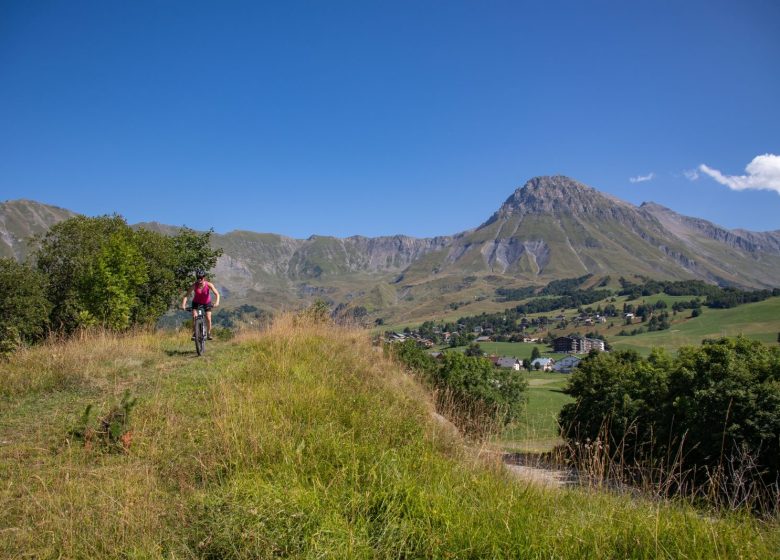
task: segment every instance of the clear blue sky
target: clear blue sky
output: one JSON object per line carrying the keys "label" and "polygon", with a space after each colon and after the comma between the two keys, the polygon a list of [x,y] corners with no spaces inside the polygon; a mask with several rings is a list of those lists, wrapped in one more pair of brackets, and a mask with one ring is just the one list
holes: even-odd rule
{"label": "clear blue sky", "polygon": [[636,204],[649,200],[726,226],[759,230],[780,229],[780,158],[767,158],[744,170],[756,156],[780,154],[780,3],[776,1],[629,2],[323,1],[299,2],[49,1],[0,1],[0,199],[30,198],[90,215],[118,212],[132,222],[152,220],[224,231],[243,229],[305,237],[312,235],[450,234],[479,225],[517,188],[536,175],[564,174]]}

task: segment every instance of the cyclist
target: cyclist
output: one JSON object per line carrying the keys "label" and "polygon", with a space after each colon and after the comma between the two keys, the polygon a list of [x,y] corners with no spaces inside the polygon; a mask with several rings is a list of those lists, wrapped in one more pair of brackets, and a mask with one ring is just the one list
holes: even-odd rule
{"label": "cyclist", "polygon": [[[184,295],[181,306],[182,309],[186,309],[187,298],[191,295],[193,295],[191,308],[193,320],[193,330],[197,313],[198,306],[205,306],[208,332],[207,339],[212,340],[211,332],[212,324],[212,317],[211,308],[219,305],[220,295],[218,291],[212,283],[206,280],[206,272],[202,269],[195,270],[196,280]],[[212,303],[211,295],[212,291],[216,297],[215,301]],[[192,339],[195,340],[195,332]]]}

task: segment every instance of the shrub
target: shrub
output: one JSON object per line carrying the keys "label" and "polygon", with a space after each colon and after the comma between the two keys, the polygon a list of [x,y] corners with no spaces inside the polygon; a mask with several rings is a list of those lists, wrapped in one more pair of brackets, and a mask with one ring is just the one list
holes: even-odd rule
{"label": "shrub", "polygon": [[699,347],[683,347],[674,359],[657,349],[645,360],[630,350],[589,356],[572,375],[565,392],[577,400],[562,409],[559,419],[569,443],[577,444],[601,438],[610,449],[619,450],[620,460],[649,467],[669,466],[673,460],[677,469],[688,472],[694,482],[714,482],[718,485],[736,483],[777,491],[777,481],[780,476],[780,349],[741,338],[706,341]]}
{"label": "shrub", "polygon": [[152,324],[169,309],[171,302],[190,285],[192,271],[197,267],[208,269],[214,266],[222,250],[211,250],[209,246],[210,232],[200,234],[183,227],[177,235],[171,237],[146,230],[134,230],[118,215],[93,218],[78,216],[56,224],[41,238],[33,254],[38,270],[47,278],[47,297],[51,304],[50,322],[57,329],[69,334],[80,327],[98,324],[114,330],[123,330],[138,324]]}
{"label": "shrub", "polygon": [[405,365],[421,375],[428,384],[439,390],[445,391],[449,409],[465,411],[466,418],[462,418],[461,426],[479,424],[472,415],[489,416],[496,420],[507,423],[517,418],[522,410],[527,382],[524,378],[512,370],[494,367],[490,361],[481,357],[471,357],[459,352],[446,352],[439,361],[434,359],[413,341],[409,340],[402,343],[389,346],[391,353]]}
{"label": "shrub", "polygon": [[48,326],[48,316],[51,306],[46,298],[46,278],[33,268],[10,259],[2,258],[0,264],[0,320],[2,327],[0,334],[0,346],[12,350],[24,342],[33,342],[42,338]]}
{"label": "shrub", "polygon": [[114,451],[128,451],[132,437],[130,429],[130,413],[137,403],[137,398],[131,398],[129,390],[126,390],[120,402],[112,407],[109,412],[94,421],[92,404],[87,406],[70,432],[71,436],[84,442],[85,447],[109,452]]}

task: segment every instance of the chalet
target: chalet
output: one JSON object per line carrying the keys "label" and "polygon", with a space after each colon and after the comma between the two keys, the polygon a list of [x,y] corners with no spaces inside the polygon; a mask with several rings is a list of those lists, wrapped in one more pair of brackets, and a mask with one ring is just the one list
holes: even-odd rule
{"label": "chalet", "polygon": [[531,362],[532,369],[536,369],[544,371],[551,371],[556,361],[551,358],[537,358]]}
{"label": "chalet", "polygon": [[478,343],[483,342],[490,342],[491,340],[489,336],[481,336],[475,339],[476,340],[474,341]]}
{"label": "chalet", "polygon": [[553,371],[561,373],[570,373],[573,369],[577,367],[581,361],[581,358],[574,356],[568,356],[556,362],[553,367]]}
{"label": "chalet", "polygon": [[490,358],[496,367],[512,369],[516,371],[520,370],[522,366],[522,361],[515,358],[502,357],[494,356]]}

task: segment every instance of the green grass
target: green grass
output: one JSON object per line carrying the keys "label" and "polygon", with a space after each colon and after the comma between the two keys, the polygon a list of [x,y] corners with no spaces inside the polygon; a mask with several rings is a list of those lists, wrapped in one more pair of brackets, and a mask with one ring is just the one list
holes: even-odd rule
{"label": "green grass", "polygon": [[563,442],[559,436],[559,427],[557,421],[557,416],[562,406],[573,400],[561,391],[566,384],[568,378],[568,374],[539,372],[535,371],[522,373],[529,382],[526,410],[521,419],[502,433],[498,441],[503,448],[514,451],[539,452],[549,451],[556,445]]}
{"label": "green grass", "polygon": [[[210,345],[204,359],[195,358],[187,334],[91,338],[24,351],[0,366],[0,558],[683,558],[778,558],[780,538],[777,524],[738,517],[707,517],[687,506],[579,490],[547,490],[511,477],[498,463],[483,459],[447,426],[433,420],[429,396],[413,378],[371,348],[366,332],[337,330],[329,326],[300,326],[284,318],[267,333]],[[127,453],[102,453],[70,435],[69,429],[87,403],[104,413],[127,389],[140,400],[131,419],[132,443]],[[552,377],[533,374],[542,383]]]}
{"label": "green grass", "polygon": [[[674,317],[671,329],[627,337],[611,336],[610,341],[615,349],[634,349],[645,355],[654,347],[662,347],[672,351],[684,345],[698,345],[705,338],[742,335],[766,343],[777,343],[777,337],[780,330],[780,297],[774,297],[761,302],[742,305],[731,309],[716,309],[702,308],[702,314],[695,318],[690,318],[691,310],[684,310]],[[630,328],[636,328],[642,325],[637,323]]]}

